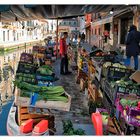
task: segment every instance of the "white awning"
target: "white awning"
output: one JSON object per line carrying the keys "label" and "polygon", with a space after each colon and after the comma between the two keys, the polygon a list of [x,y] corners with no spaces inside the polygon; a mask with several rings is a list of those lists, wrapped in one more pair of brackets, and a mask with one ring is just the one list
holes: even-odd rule
{"label": "white awning", "polygon": [[113,20],[113,15],[112,17],[108,17],[104,19],[102,19],[98,21],[92,23],[92,26],[96,26],[101,25],[108,23],[111,23]]}

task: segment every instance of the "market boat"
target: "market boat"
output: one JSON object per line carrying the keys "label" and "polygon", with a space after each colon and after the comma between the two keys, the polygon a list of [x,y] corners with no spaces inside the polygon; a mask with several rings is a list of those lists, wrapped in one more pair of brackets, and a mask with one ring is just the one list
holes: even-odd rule
{"label": "market boat", "polygon": [[[36,114],[32,115],[28,113],[27,108],[28,107],[20,107],[16,106],[13,102],[13,104],[10,110],[7,121],[7,132],[9,136],[23,136],[42,135],[48,135],[53,134],[55,130],[54,127],[54,117],[49,115],[42,115]],[[48,119],[49,120],[49,124],[51,124],[51,127],[50,125],[48,126],[44,129],[44,126],[46,126],[46,123],[43,124],[39,126],[39,123],[42,123],[40,122]],[[34,130],[37,129],[38,126],[38,130]]]}
{"label": "market boat", "polygon": [[[34,61],[33,55],[35,55],[36,59],[40,53],[41,52],[34,54],[23,53],[21,54],[20,61],[18,66],[14,83],[15,85],[14,91],[15,99],[13,104],[10,110],[7,121],[7,129],[8,135],[13,135],[13,136],[17,135],[24,136],[28,136],[35,135],[33,136],[45,135],[54,135],[55,131],[54,114],[58,111],[69,111],[70,109],[71,102],[71,98],[69,94],[65,92],[65,91],[62,86],[52,86],[51,82],[55,81],[54,75],[55,75],[52,70],[52,68],[50,64],[44,65],[37,67],[35,62]],[[41,57],[45,58],[45,53],[43,56],[39,55],[39,59]],[[41,50],[46,50],[41,47]],[[46,101],[46,97],[47,95],[47,99]],[[41,78],[44,77],[46,78]],[[38,93],[35,92],[37,91]]]}

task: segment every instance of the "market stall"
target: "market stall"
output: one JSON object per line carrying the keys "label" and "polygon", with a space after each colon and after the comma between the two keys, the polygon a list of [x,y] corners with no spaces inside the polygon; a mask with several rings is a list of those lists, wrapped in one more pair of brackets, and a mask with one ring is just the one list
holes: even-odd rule
{"label": "market stall", "polygon": [[[95,48],[90,52],[86,51],[83,47],[78,50],[78,65],[82,72],[80,73],[85,73],[81,76],[79,76],[79,71],[78,73],[79,81],[82,79],[87,77],[88,78],[83,81],[87,80],[88,85],[87,85],[89,100],[89,113],[98,112],[103,116],[106,116],[107,120],[103,119],[103,124],[106,122],[104,133],[107,134],[120,135],[124,134],[125,135],[129,135],[133,134],[138,135],[139,133],[139,126],[140,122],[139,117],[140,110],[139,108],[140,96],[139,91],[140,93],[140,88],[139,83],[135,82],[134,80],[130,79],[130,77],[135,71],[135,70],[128,68],[122,64],[117,53],[118,52],[104,51],[100,49],[96,48]],[[85,72],[85,63],[87,64],[86,68],[87,68]]]}

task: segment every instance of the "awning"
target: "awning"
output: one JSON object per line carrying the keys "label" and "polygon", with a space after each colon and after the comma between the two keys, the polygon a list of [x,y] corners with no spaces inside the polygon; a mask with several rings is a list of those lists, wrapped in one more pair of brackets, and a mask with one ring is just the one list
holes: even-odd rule
{"label": "awning", "polygon": [[101,19],[98,21],[93,22],[92,25],[93,26],[103,25],[104,24],[113,22],[113,19],[116,18],[125,13],[127,13],[131,11],[132,11],[132,9],[128,7],[125,8],[114,12],[114,14],[107,17],[105,17],[102,19]]}
{"label": "awning", "polygon": [[120,10],[130,6],[126,5],[0,5],[0,21],[15,21],[15,17],[22,21],[25,20],[45,19],[60,19],[71,18],[79,16],[82,16],[86,14],[87,13],[96,12],[94,13],[101,12],[107,12],[113,8],[116,10]]}

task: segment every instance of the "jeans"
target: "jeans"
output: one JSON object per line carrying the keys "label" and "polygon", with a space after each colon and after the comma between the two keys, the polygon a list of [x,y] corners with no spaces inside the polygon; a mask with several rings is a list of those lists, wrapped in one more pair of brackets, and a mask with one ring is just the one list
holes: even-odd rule
{"label": "jeans", "polygon": [[[134,60],[134,67],[136,71],[138,68],[138,54],[137,56],[133,56]],[[126,66],[130,66],[131,61],[131,57],[128,57],[127,55],[126,63],[125,61]]]}
{"label": "jeans", "polygon": [[68,71],[68,58],[66,54],[63,58],[61,58],[60,71],[60,73],[67,73]]}

